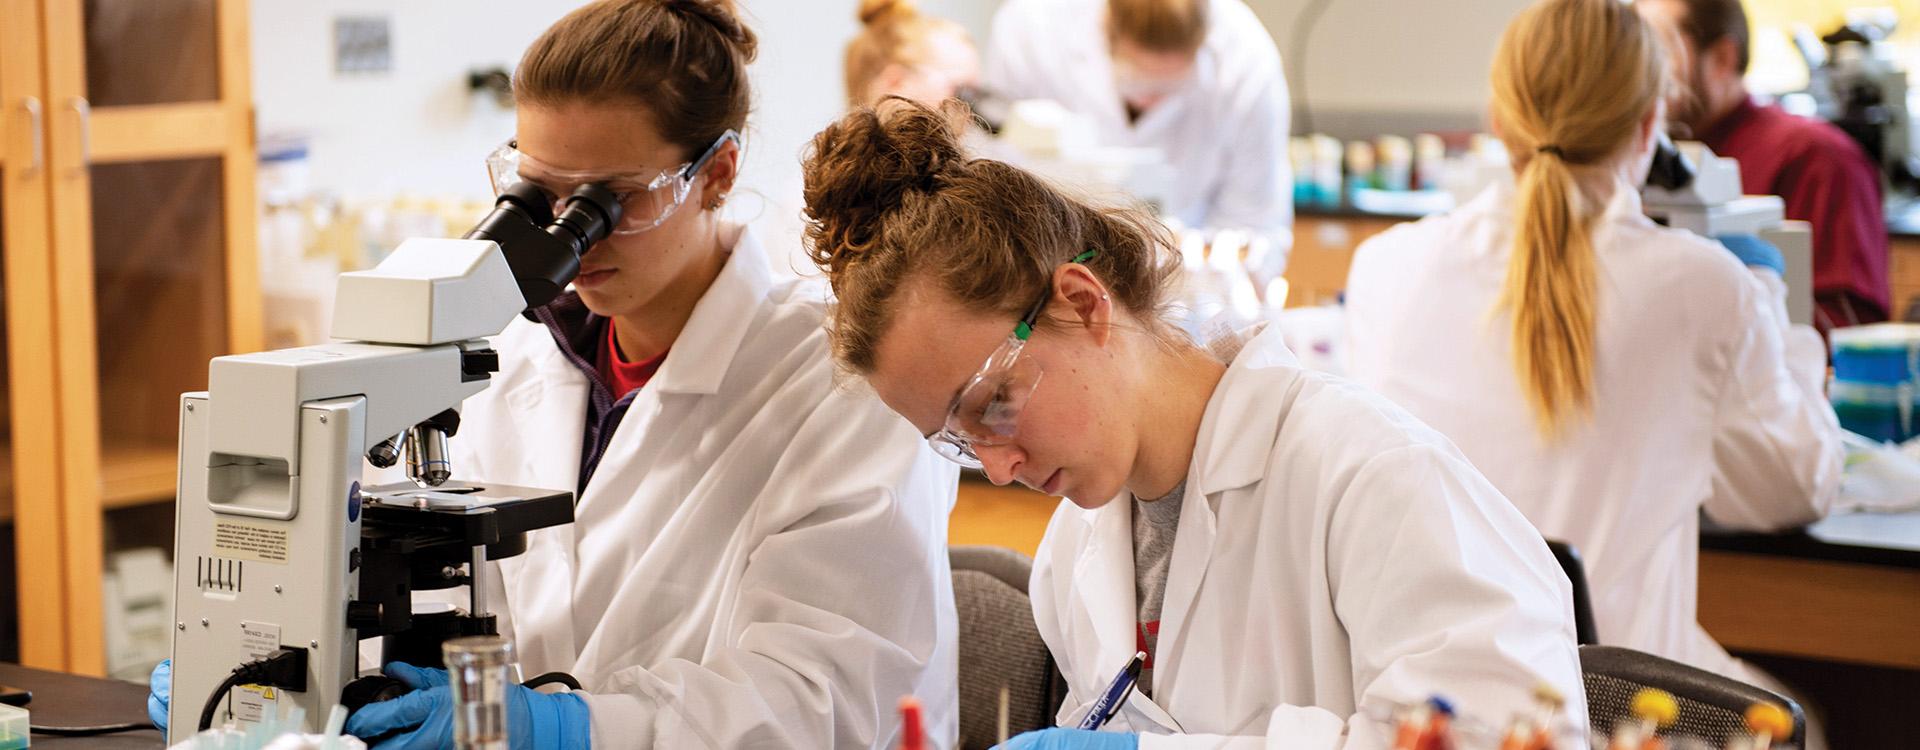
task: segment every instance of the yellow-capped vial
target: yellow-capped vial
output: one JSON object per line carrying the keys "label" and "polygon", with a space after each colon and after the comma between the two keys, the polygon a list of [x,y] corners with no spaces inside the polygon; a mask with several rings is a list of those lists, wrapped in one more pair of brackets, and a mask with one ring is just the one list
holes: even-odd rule
{"label": "yellow-capped vial", "polygon": [[1666,691],[1650,688],[1646,688],[1639,691],[1632,700],[1631,712],[1638,717],[1662,727],[1671,725],[1677,718],[1678,708],[1676,699]]}

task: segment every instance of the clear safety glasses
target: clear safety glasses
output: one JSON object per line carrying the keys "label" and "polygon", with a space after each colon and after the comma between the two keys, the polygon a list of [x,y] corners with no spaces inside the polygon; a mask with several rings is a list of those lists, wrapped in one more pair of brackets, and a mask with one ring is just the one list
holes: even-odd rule
{"label": "clear safety glasses", "polygon": [[496,197],[522,181],[538,185],[556,204],[583,184],[601,184],[616,194],[622,205],[621,220],[613,230],[614,234],[632,234],[647,231],[666,221],[686,200],[696,179],[726,143],[739,143],[738,133],[728,129],[696,160],[667,170],[599,171],[564,170],[548,165],[520,151],[515,140],[506,141],[487,157],[486,163]]}
{"label": "clear safety glasses", "polygon": [[[1036,362],[1021,355],[1052,292],[1050,284],[1004,341],[960,390],[952,401],[943,427],[927,438],[936,453],[964,467],[979,469],[982,465],[975,448],[1006,445],[1016,436],[1019,417],[1037,387],[1043,372]],[[1081,263],[1096,256],[1098,251],[1088,250],[1071,259],[1073,263]]]}

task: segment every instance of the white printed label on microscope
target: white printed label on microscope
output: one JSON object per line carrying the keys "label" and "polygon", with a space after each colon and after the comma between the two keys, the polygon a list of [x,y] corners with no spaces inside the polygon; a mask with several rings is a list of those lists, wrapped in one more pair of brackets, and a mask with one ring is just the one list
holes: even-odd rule
{"label": "white printed label on microscope", "polygon": [[280,692],[277,688],[255,685],[242,685],[232,691],[233,717],[239,723],[260,723],[268,716],[278,716],[278,696]]}
{"label": "white printed label on microscope", "polygon": [[241,645],[250,660],[262,659],[271,655],[281,644],[281,626],[274,624],[243,621],[241,625]]}
{"label": "white printed label on microscope", "polygon": [[285,526],[230,520],[220,520],[215,523],[213,546],[216,553],[230,558],[249,561],[279,564],[287,564],[289,551],[289,534]]}

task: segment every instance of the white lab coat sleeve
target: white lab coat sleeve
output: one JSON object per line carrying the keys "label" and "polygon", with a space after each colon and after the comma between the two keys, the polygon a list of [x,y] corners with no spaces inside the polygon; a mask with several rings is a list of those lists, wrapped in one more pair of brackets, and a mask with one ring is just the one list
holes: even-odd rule
{"label": "white lab coat sleeve", "polygon": [[[1782,298],[1784,286],[1769,290],[1764,278],[1742,278],[1730,316],[1731,332],[1722,350],[1725,362],[1716,405],[1712,491],[1704,509],[1715,522],[1742,529],[1773,530],[1802,526],[1825,516],[1838,495],[1844,454],[1837,418],[1823,393],[1824,351],[1817,355],[1787,321]],[[1817,363],[1793,361],[1819,357]]]}
{"label": "white lab coat sleeve", "polygon": [[1028,27],[1032,21],[1030,4],[1017,0],[1012,0],[998,9],[993,19],[981,76],[982,85],[988,91],[1011,101],[1039,98],[1054,98],[1044,88],[1044,77],[1047,72],[1036,57]]}
{"label": "white lab coat sleeve", "polygon": [[[615,672],[599,694],[588,696],[595,748],[890,748],[898,731],[897,704],[931,670],[957,671],[952,648],[956,634],[945,546],[946,521],[957,482],[957,469],[932,454],[911,427],[870,395],[836,388],[805,420],[754,506],[755,524],[777,529],[749,553],[727,643],[711,645],[702,664],[680,659]],[[934,741],[943,746],[955,742],[956,696],[921,696]]]}
{"label": "white lab coat sleeve", "polygon": [[1548,684],[1568,699],[1561,719],[1583,734],[1586,713],[1572,617],[1570,587],[1536,529],[1452,448],[1423,444],[1388,450],[1360,466],[1329,517],[1324,542],[1334,609],[1347,634],[1358,714],[1344,718],[1318,707],[1278,706],[1268,719],[1265,738],[1205,735],[1141,736],[1141,748],[1256,748],[1310,750],[1388,747],[1393,736],[1392,711],[1438,694],[1450,698],[1464,715],[1496,724],[1533,708],[1534,687]]}
{"label": "white lab coat sleeve", "polygon": [[1448,696],[1464,715],[1497,724],[1533,708],[1535,687],[1549,685],[1567,699],[1561,719],[1583,733],[1587,714],[1573,623],[1571,587],[1537,530],[1451,445],[1419,444],[1383,452],[1362,465],[1342,496],[1327,528],[1326,553],[1335,610],[1349,637],[1358,713],[1348,720],[1347,745],[1364,748],[1388,746],[1393,728],[1383,721],[1396,707],[1416,703],[1436,694]]}
{"label": "white lab coat sleeve", "polygon": [[1277,54],[1269,41],[1236,87],[1218,132],[1211,136],[1226,139],[1231,146],[1223,152],[1222,179],[1215,189],[1205,221],[1208,229],[1245,229],[1270,241],[1269,261],[1259,270],[1263,282],[1281,274],[1293,242],[1292,172],[1289,151],[1290,112],[1287,86]]}

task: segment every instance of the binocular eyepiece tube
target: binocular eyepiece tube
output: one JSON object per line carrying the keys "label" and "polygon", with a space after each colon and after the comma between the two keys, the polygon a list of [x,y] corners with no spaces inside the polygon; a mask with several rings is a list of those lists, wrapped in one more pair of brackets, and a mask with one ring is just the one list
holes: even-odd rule
{"label": "binocular eyepiece tube", "polygon": [[513,271],[528,308],[540,307],[559,295],[578,273],[580,257],[594,244],[609,236],[621,217],[622,208],[617,195],[603,185],[591,183],[579,186],[561,201],[558,217],[542,188],[527,182],[518,183],[497,197],[495,208],[465,235],[465,239],[491,240],[499,245]]}

